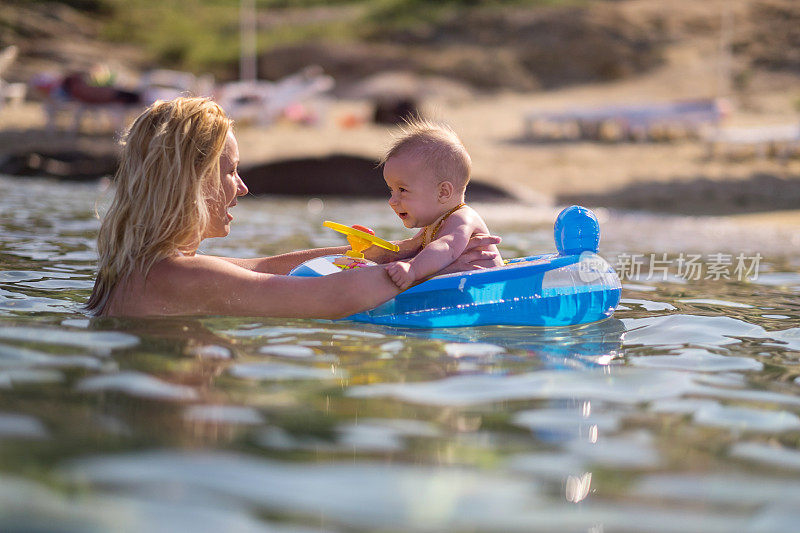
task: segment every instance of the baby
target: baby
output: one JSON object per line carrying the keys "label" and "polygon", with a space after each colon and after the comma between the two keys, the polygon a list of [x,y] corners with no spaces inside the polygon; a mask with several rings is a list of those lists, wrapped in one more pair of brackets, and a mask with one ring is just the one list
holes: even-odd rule
{"label": "baby", "polygon": [[[489,234],[488,228],[480,216],[464,203],[464,195],[471,171],[471,159],[464,146],[453,130],[446,126],[418,119],[409,122],[384,158],[384,178],[391,192],[389,204],[407,228],[423,228],[414,238],[420,240],[421,250],[413,259],[390,263],[385,268],[393,281],[402,290],[448,266],[463,253],[471,237],[477,233]],[[492,245],[489,250],[495,252],[494,267],[503,264],[496,246]]]}

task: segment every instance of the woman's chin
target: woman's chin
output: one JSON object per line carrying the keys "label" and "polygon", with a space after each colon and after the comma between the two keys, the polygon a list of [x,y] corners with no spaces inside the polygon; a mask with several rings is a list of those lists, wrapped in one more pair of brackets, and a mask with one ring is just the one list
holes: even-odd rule
{"label": "woman's chin", "polygon": [[227,224],[221,228],[214,228],[213,230],[207,231],[203,237],[204,239],[215,238],[219,238],[228,236],[230,232],[230,226],[231,225]]}

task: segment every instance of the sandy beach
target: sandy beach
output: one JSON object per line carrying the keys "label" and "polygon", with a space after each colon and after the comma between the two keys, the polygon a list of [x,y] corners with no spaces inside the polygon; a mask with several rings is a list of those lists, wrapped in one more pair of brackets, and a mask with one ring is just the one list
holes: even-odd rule
{"label": "sandy beach", "polygon": [[[685,138],[667,142],[604,142],[584,141],[536,142],[524,138],[523,115],[530,110],[565,108],[626,101],[625,95],[642,95],[638,101],[665,101],[670,95],[656,91],[659,84],[647,79],[538,93],[477,96],[459,100],[431,99],[424,103],[424,114],[450,123],[461,135],[473,158],[475,180],[501,186],[526,203],[549,204],[579,201],[590,195],[594,204],[692,214],[736,215],[736,220],[766,222],[800,226],[800,210],[782,209],[771,214],[770,196],[744,210],[730,198],[757,176],[770,176],[777,185],[794,185],[800,172],[800,158],[763,157],[750,153],[709,157],[708,146],[702,140]],[[322,120],[313,127],[282,121],[266,128],[242,124],[237,127],[243,167],[282,160],[341,154],[378,159],[391,140],[392,129],[368,121],[372,109],[370,101],[329,100],[315,105],[322,113]],[[76,150],[98,155],[116,151],[114,136],[107,133],[72,135],[44,133],[45,118],[40,105],[31,102],[18,109],[6,109],[0,116],[0,141],[6,153],[34,147],[47,151]],[[725,124],[785,124],[793,95],[789,90],[761,94],[750,109],[738,109]],[[359,127],[343,129],[339,124],[341,118],[350,115],[365,119]],[[780,186],[774,192],[775,208],[787,196]],[[685,97],[696,93],[688,86],[676,96]],[[709,185],[713,189],[707,202],[698,196],[708,196]]]}
{"label": "sandy beach", "polygon": [[[745,87],[735,90],[721,76],[720,40],[707,32],[705,36],[668,45],[662,65],[645,73],[610,82],[596,82],[537,92],[497,91],[491,93],[449,89],[445,81],[418,76],[418,81],[444,89],[417,95],[423,115],[450,123],[463,139],[474,161],[473,179],[506,188],[523,202],[548,205],[578,202],[621,209],[652,210],[677,214],[730,216],[745,223],[765,223],[800,227],[800,157],[796,145],[788,157],[756,153],[751,149],[730,150],[711,156],[708,144],[701,139],[681,136],[669,141],[611,142],[585,140],[535,141],[525,137],[524,118],[526,113],[623,104],[646,104],[704,98],[726,98],[732,109],[720,126],[733,127],[796,124],[800,119],[797,106],[800,89],[800,78],[792,74],[757,71]],[[237,125],[243,168],[268,162],[341,154],[377,160],[391,140],[392,128],[372,123],[373,100],[329,97],[310,104],[321,119],[312,127],[281,120],[270,126]],[[76,150],[90,154],[108,155],[116,150],[115,137],[108,124],[92,124],[93,131],[83,130],[80,135],[45,133],[45,117],[41,104],[32,102],[0,110],[0,153],[7,154],[33,149],[47,151]],[[653,1],[627,2],[622,7],[633,18],[665,9]],[[681,15],[688,21],[694,4],[681,1]],[[342,119],[350,117],[360,123],[356,127],[342,128]],[[740,0],[731,5],[741,13],[751,2]]]}

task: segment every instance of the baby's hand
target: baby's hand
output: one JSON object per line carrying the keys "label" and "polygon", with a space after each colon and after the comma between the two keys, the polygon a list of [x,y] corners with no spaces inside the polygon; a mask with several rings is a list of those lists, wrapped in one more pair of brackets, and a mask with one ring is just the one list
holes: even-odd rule
{"label": "baby's hand", "polygon": [[415,280],[415,276],[411,264],[405,261],[399,261],[388,264],[385,268],[388,274],[397,287],[403,290],[408,289]]}

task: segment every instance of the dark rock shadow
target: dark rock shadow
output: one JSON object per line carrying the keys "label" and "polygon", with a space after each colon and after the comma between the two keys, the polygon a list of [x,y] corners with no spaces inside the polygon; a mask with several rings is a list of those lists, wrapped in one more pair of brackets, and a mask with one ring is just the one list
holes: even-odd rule
{"label": "dark rock shadow", "polygon": [[658,131],[643,133],[622,134],[613,132],[609,133],[587,130],[580,133],[564,134],[531,134],[523,133],[519,135],[499,140],[503,144],[511,146],[560,145],[573,145],[587,143],[603,145],[631,144],[650,145],[656,145],[675,144],[688,141],[696,141],[699,137],[695,134],[683,132],[668,132]]}
{"label": "dark rock shadow", "polygon": [[[337,197],[387,198],[387,189],[377,160],[353,155],[335,154],[330,156],[280,160],[242,168],[241,173],[252,195],[277,195]],[[0,149],[0,173],[12,176],[57,178],[64,180],[87,181],[115,175],[118,163],[118,144],[109,136],[97,137],[56,135],[48,136],[26,132],[5,150]],[[467,190],[467,201],[514,201],[518,198],[505,188],[473,178]]]}
{"label": "dark rock shadow", "polygon": [[76,150],[55,152],[35,151],[22,152],[8,155],[0,159],[0,173],[19,177],[31,176],[55,178],[65,180],[86,181],[114,175],[117,169],[118,161],[116,155],[92,155]]}
{"label": "dark rock shadow", "polygon": [[116,136],[107,133],[97,134],[71,134],[58,131],[50,132],[39,129],[11,129],[0,132],[0,174],[27,177],[45,177],[72,180],[91,180],[112,175],[116,172],[119,147]]}
{"label": "dark rock shadow", "polygon": [[[241,174],[252,195],[338,196],[343,197],[387,198],[387,188],[382,176],[382,169],[376,160],[353,155],[335,154],[323,157],[290,159],[271,162],[242,169]],[[472,179],[467,189],[467,201],[507,200],[516,200],[515,196],[501,187],[478,180]]]}
{"label": "dark rock shadow", "polygon": [[564,205],[577,204],[589,206],[693,215],[723,215],[782,210],[800,209],[800,176],[780,177],[765,173],[754,173],[750,178],[741,180],[730,179],[726,180],[711,179],[701,176],[689,181],[652,182],[636,183],[611,191],[602,193],[561,194],[556,197],[557,203]]}

